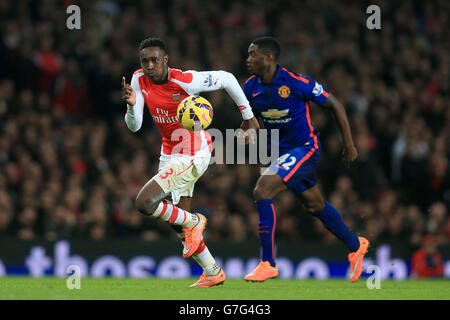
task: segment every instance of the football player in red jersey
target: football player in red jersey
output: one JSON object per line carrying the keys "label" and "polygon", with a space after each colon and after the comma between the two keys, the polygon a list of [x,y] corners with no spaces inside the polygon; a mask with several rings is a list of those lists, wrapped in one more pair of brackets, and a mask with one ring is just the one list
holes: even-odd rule
{"label": "football player in red jersey", "polygon": [[[177,120],[177,107],[184,98],[203,92],[225,89],[236,104],[243,117],[242,127],[247,131],[259,129],[259,124],[254,116],[248,101],[237,80],[231,73],[223,71],[208,71],[204,72],[190,71],[185,72],[168,67],[168,52],[165,44],[160,38],[147,38],[140,43],[140,58],[141,68],[134,73],[130,84],[126,83],[125,77],[122,78],[122,99],[127,102],[127,112],[124,119],[131,131],[136,132],[142,126],[144,104],[146,104],[158,129],[162,136],[162,143],[159,170],[142,188],[136,197],[136,208],[145,215],[168,222],[177,233],[183,244],[183,258],[192,257],[200,264],[204,271],[199,280],[191,286],[208,287],[224,283],[225,274],[215,261],[205,244],[202,234],[206,224],[206,219],[203,215],[189,212],[195,183],[206,170],[209,164],[212,150],[212,143],[210,135],[205,130],[193,132],[184,129]],[[171,201],[167,199],[171,195]]]}

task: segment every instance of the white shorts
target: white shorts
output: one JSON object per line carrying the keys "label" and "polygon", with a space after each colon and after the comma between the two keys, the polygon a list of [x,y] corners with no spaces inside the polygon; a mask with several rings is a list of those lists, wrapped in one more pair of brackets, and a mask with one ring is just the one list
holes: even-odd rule
{"label": "white shorts", "polygon": [[195,183],[206,170],[209,164],[211,155],[207,156],[198,157],[179,154],[169,155],[161,154],[158,173],[151,179],[155,180],[165,193],[171,193],[172,203],[176,205],[182,196],[192,197],[194,189]]}

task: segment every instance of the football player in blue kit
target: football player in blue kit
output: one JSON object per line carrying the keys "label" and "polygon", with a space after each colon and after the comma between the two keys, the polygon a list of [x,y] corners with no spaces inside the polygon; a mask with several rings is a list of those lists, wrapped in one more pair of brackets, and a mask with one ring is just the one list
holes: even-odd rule
{"label": "football player in blue kit", "polygon": [[344,107],[331,93],[328,89],[310,77],[293,72],[276,63],[280,53],[280,44],[273,37],[261,37],[251,43],[248,50],[247,67],[252,76],[245,82],[244,91],[255,115],[259,116],[268,132],[268,148],[274,147],[270,134],[271,129],[279,129],[279,158],[270,165],[258,180],[253,192],[259,216],[258,230],[261,247],[261,260],[258,266],[243,279],[250,281],[264,281],[278,276],[278,268],[274,258],[276,214],[272,200],[281,192],[289,188],[301,200],[307,212],[319,219],[328,230],[345,243],[349,250],[348,259],[350,263],[350,279],[353,283],[361,276],[363,259],[370,242],[365,238],[359,237],[348,228],[335,208],[323,198],[322,194],[316,183],[314,172],[321,154],[321,145],[317,131],[310,122],[310,101],[315,103],[331,111],[337,123],[344,144],[342,156],[345,163],[349,164],[357,158],[358,154],[352,139],[351,131]]}

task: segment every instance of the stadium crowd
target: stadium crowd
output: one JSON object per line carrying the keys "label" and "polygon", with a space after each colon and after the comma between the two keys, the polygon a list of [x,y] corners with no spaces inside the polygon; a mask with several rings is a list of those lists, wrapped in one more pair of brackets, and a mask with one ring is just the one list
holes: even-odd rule
{"label": "stadium crowd", "polygon": [[[359,157],[348,169],[342,161],[340,136],[332,116],[317,106],[312,107],[312,122],[320,132],[323,148],[322,158],[317,172],[322,190],[352,229],[375,241],[402,242],[419,246],[424,235],[434,234],[439,244],[450,244],[450,140],[448,11],[449,1],[385,1],[379,3],[382,15],[381,30],[367,30],[365,6],[356,1],[225,1],[176,0],[168,1],[76,1],[81,9],[81,30],[67,30],[65,9],[72,1],[0,1],[1,55],[0,82],[0,237],[31,239],[137,237],[148,240],[175,236],[168,226],[141,215],[133,207],[137,192],[157,170],[160,147],[160,137],[147,112],[142,130],[134,134],[128,130],[123,118],[126,108],[121,99],[121,76],[125,75],[128,82],[139,65],[137,49],[140,41],[149,36],[160,36],[169,46],[169,66],[185,70],[226,70],[233,73],[242,84],[249,76],[245,67],[248,46],[252,39],[267,34],[275,36],[282,45],[281,63],[290,69],[313,77],[325,85],[346,106]],[[206,235],[207,240],[243,241],[257,236],[258,215],[252,197],[252,191],[260,171],[258,165],[233,165],[213,164],[196,184],[192,210],[206,214],[209,220]],[[275,200],[277,211],[277,239],[331,242],[337,239],[317,221],[304,213],[300,203],[290,192],[285,192]],[[212,103],[216,112],[212,127],[222,130],[240,127],[240,114],[224,91],[205,95]]]}

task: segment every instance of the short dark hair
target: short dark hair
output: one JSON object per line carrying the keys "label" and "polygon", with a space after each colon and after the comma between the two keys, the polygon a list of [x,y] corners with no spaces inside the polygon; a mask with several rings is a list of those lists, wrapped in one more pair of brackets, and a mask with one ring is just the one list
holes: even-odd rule
{"label": "short dark hair", "polygon": [[167,55],[168,53],[167,47],[164,41],[159,38],[156,38],[150,37],[145,39],[140,43],[139,50],[141,50],[148,47],[158,47],[163,50]]}
{"label": "short dark hair", "polygon": [[272,54],[277,58],[279,57],[281,51],[279,42],[272,37],[268,36],[264,36],[256,39],[252,42],[253,44],[258,46],[262,51],[265,51]]}

